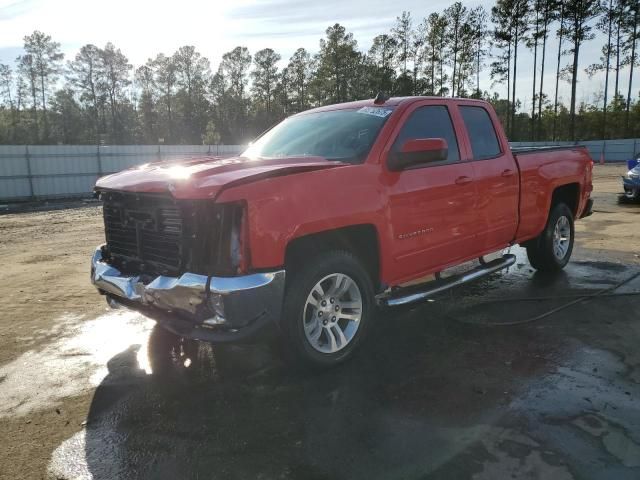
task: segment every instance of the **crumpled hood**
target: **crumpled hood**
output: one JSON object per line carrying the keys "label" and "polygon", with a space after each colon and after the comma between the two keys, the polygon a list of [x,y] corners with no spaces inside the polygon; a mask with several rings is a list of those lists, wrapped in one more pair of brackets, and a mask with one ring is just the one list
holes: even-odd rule
{"label": "crumpled hood", "polygon": [[215,198],[224,188],[265,178],[322,169],[333,168],[346,165],[341,162],[325,160],[321,157],[292,157],[269,159],[250,159],[243,157],[222,158],[218,157],[201,157],[177,161],[156,162],[135,167],[100,178],[96,184],[96,190],[117,190],[133,192],[171,192],[174,197],[191,199],[206,198]]}

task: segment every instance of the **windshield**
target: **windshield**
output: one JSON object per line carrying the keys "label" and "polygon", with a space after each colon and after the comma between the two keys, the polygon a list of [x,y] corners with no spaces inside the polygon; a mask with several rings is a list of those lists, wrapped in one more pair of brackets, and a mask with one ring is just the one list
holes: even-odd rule
{"label": "windshield", "polygon": [[320,156],[328,159],[356,163],[364,161],[382,127],[393,110],[388,107],[366,107],[358,109],[338,110],[305,114],[288,118],[263,135],[242,154],[249,158],[266,158],[300,156]]}

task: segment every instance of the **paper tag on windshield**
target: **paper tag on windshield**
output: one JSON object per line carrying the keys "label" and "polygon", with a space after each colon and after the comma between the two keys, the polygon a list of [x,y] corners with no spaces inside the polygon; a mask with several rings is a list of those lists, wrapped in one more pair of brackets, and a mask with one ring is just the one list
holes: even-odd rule
{"label": "paper tag on windshield", "polygon": [[376,107],[363,107],[356,112],[362,113],[379,117],[384,118],[391,114],[393,110],[392,109]]}

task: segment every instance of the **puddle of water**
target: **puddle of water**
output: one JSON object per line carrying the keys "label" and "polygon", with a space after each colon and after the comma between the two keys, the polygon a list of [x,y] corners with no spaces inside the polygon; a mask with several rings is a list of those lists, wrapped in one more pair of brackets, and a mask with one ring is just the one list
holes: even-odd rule
{"label": "puddle of water", "polygon": [[627,434],[624,429],[595,414],[588,414],[577,418],[572,423],[592,436],[601,438],[603,445],[608,452],[620,460],[623,465],[627,467],[640,467],[640,445],[632,440]]}
{"label": "puddle of water", "polygon": [[474,480],[492,480],[502,478],[538,478],[560,480],[570,480],[574,479],[567,466],[562,464],[558,459],[541,449],[539,444],[521,433],[508,429],[494,429],[491,435],[488,435],[482,439],[482,443],[488,454],[487,458],[482,462],[482,470],[470,477]]}
{"label": "puddle of water", "polygon": [[[564,363],[548,373],[545,377],[529,385],[525,394],[513,400],[508,408],[524,413],[531,427],[531,433],[549,448],[563,456],[584,459],[594,478],[637,478],[624,476],[616,477],[607,476],[608,468],[615,464],[614,458],[621,465],[628,468],[640,466],[640,441],[637,433],[640,429],[640,413],[635,399],[640,395],[640,387],[626,379],[627,366],[620,357],[609,351],[586,347],[578,342],[577,347]],[[596,442],[588,441],[589,436],[595,437]],[[605,452],[611,455],[608,459]]]}
{"label": "puddle of water", "polygon": [[116,354],[133,345],[140,345],[138,361],[142,372],[149,372],[146,350],[148,333],[154,325],[153,321],[133,312],[113,312],[79,324],[79,317],[65,317],[56,322],[55,331],[63,332],[63,336],[39,349],[27,351],[14,360],[0,367],[0,376],[3,380],[0,384],[0,416],[22,416],[39,409],[49,408],[63,398],[77,395],[99,384],[108,372],[107,362]]}

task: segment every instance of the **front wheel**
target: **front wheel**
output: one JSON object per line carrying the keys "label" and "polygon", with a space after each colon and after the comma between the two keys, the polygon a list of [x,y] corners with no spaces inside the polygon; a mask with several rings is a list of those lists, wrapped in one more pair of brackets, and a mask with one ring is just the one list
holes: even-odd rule
{"label": "front wheel", "polygon": [[530,263],[536,270],[543,271],[558,271],[564,268],[570,259],[573,248],[574,240],[574,221],[572,212],[566,204],[562,203],[558,203],[552,208],[545,228],[541,234],[527,245],[527,255]]}
{"label": "front wheel", "polygon": [[640,188],[636,188],[636,189],[629,187],[625,186],[624,189],[624,200],[629,201],[629,202],[636,201],[640,199]]}
{"label": "front wheel", "polygon": [[349,359],[365,335],[374,312],[374,294],[372,281],[367,271],[358,259],[349,252],[337,250],[301,259],[291,266],[292,271],[288,283],[284,305],[282,323],[285,352],[290,359],[314,367],[331,367]]}

